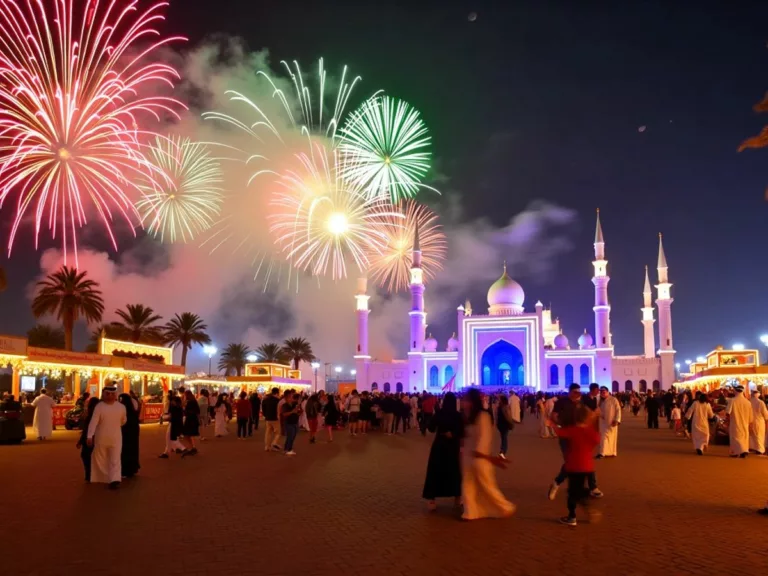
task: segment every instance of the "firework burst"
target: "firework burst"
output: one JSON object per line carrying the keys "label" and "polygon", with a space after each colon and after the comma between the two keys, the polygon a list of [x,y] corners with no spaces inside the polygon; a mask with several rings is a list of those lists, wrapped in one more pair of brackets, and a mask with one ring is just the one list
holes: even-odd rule
{"label": "firework burst", "polygon": [[388,241],[384,225],[391,220],[403,217],[380,198],[368,198],[361,190],[342,178],[338,152],[328,150],[316,142],[309,153],[301,153],[296,156],[298,167],[280,174],[275,183],[277,188],[272,201],[273,211],[270,230],[275,236],[277,245],[291,264],[316,276],[330,275],[334,280],[347,276],[349,265],[354,263],[362,272],[369,267],[371,256],[382,252]]}
{"label": "firework burst", "polygon": [[158,136],[148,155],[153,171],[152,176],[139,184],[144,195],[136,204],[144,225],[148,232],[164,242],[166,238],[171,242],[191,240],[200,233],[209,229],[220,214],[223,200],[223,174],[218,160],[213,158],[205,145],[176,137],[162,137]]}
{"label": "firework burst", "polygon": [[343,177],[352,180],[365,189],[368,196],[388,194],[393,202],[413,197],[421,186],[421,180],[430,168],[430,137],[418,111],[405,102],[385,96],[370,99],[351,115],[342,129],[339,149],[346,156],[354,157],[355,161],[347,164]]}
{"label": "firework burst", "polygon": [[441,268],[446,255],[446,238],[439,224],[437,215],[427,207],[412,200],[400,202],[396,207],[397,217],[388,219],[383,229],[387,238],[384,248],[371,254],[369,273],[372,279],[391,293],[407,289],[410,280],[409,273],[412,262],[412,251],[416,230],[418,229],[420,248],[422,255],[421,265],[425,280],[431,280]]}
{"label": "firework burst", "polygon": [[71,243],[77,262],[77,230],[87,223],[87,206],[93,207],[99,216],[115,249],[117,244],[112,228],[115,212],[132,226],[139,218],[129,193],[138,191],[133,176],[147,167],[139,146],[138,115],[147,113],[157,119],[182,107],[177,100],[160,96],[143,96],[146,87],[163,83],[172,86],[178,74],[171,66],[147,61],[160,47],[180,38],[161,38],[156,26],[164,19],[163,12],[168,2],[158,2],[141,9],[136,0],[120,3],[113,0],[50,0],[0,0],[0,207],[12,196],[16,196],[16,211],[9,239],[9,255],[19,228],[28,210],[34,213],[36,247],[41,229],[45,223],[55,239],[60,233],[65,256]]}

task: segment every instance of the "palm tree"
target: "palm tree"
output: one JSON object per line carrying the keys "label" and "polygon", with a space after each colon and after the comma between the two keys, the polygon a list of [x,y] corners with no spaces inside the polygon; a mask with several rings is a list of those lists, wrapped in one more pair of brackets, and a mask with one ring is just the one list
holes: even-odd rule
{"label": "palm tree", "polygon": [[186,366],[187,353],[194,344],[202,345],[211,343],[211,339],[206,332],[208,326],[195,314],[187,312],[181,314],[177,314],[163,326],[163,335],[165,343],[175,347],[178,345],[182,346],[181,365]]}
{"label": "palm tree", "polygon": [[73,344],[73,329],[76,322],[82,317],[89,323],[100,322],[104,311],[104,305],[101,292],[98,287],[98,283],[87,278],[87,272],[80,272],[74,268],[62,266],[59,270],[51,274],[44,280],[37,283],[38,291],[33,300],[32,305],[33,315],[37,318],[50,314],[54,315],[63,325],[65,340],[65,349],[71,352]]}
{"label": "palm tree", "polygon": [[263,362],[284,363],[288,361],[288,359],[281,345],[277,343],[265,343],[255,350],[255,354],[259,357],[259,361]]}
{"label": "palm tree", "polygon": [[298,370],[301,361],[310,362],[314,361],[316,358],[313,352],[311,345],[306,339],[299,337],[285,339],[282,349],[283,353],[292,361],[294,370]]}
{"label": "palm tree", "polygon": [[221,353],[218,365],[218,369],[223,372],[226,376],[230,375],[234,372],[237,376],[241,376],[246,363],[247,363],[247,357],[251,352],[247,345],[240,343],[230,343]]}
{"label": "palm tree", "polygon": [[102,335],[107,338],[119,339],[124,338],[124,331],[114,324],[103,324],[97,326],[92,330],[88,344],[86,347],[85,351],[91,353],[99,353],[99,341]]}
{"label": "palm tree", "polygon": [[162,340],[161,329],[163,328],[153,325],[163,318],[155,314],[153,308],[138,304],[127,304],[125,310],[116,310],[116,314],[120,317],[121,321],[111,323],[119,330],[123,331],[128,339],[135,343],[141,342],[148,343],[157,343]]}
{"label": "palm tree", "polygon": [[27,332],[28,344],[35,347],[59,349],[65,349],[65,335],[63,329],[59,327],[54,327],[48,324],[38,324]]}

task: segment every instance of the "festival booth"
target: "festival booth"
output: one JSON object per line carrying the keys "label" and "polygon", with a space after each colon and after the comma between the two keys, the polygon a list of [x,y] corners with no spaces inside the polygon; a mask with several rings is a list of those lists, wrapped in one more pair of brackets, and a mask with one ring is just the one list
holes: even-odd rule
{"label": "festival booth", "polygon": [[680,380],[674,384],[677,389],[689,389],[693,391],[700,391],[708,393],[718,389],[742,385],[748,390],[760,390],[764,392],[768,391],[768,366],[761,366],[759,351],[755,349],[747,350],[726,350],[721,345],[704,357],[704,361],[691,363],[689,367],[689,372],[680,374]]}
{"label": "festival booth", "polygon": [[[98,346],[99,353],[76,352],[28,346],[27,339],[22,337],[0,336],[0,366],[12,368],[12,393],[18,399],[22,392],[33,391],[38,377],[45,376],[58,379],[67,376],[72,376],[73,392],[75,399],[85,390],[94,396],[99,396],[105,383],[114,381],[122,385],[123,392],[129,392],[134,385],[138,388],[137,392],[142,396],[146,395],[149,383],[158,383],[165,392],[174,381],[184,378],[184,367],[172,365],[172,348],[127,342],[105,338],[102,334]],[[63,425],[66,413],[73,408],[74,404],[58,404],[54,409],[54,425]],[[162,412],[162,404],[143,404],[141,418],[154,419],[148,412],[157,412],[157,419]],[[31,379],[31,390],[23,384],[25,379]]]}
{"label": "festival booth", "polygon": [[298,392],[309,392],[311,388],[311,381],[302,379],[300,370],[294,370],[288,365],[276,363],[247,363],[245,367],[243,376],[207,377],[190,377],[185,380],[185,385],[193,391],[198,392],[202,389],[233,394],[238,394],[242,391],[248,392],[267,393],[273,388],[278,388],[281,392],[292,389]]}

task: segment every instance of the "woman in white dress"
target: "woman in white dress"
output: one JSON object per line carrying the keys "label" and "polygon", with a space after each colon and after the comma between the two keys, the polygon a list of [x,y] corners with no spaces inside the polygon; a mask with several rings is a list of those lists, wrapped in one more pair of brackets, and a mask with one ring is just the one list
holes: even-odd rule
{"label": "woman in white dress", "polygon": [[483,407],[483,398],[479,390],[472,388],[462,400],[462,405],[467,421],[462,457],[462,484],[463,510],[462,519],[467,520],[508,517],[514,514],[515,506],[505,498],[497,486],[494,467],[505,468],[506,464],[500,457],[492,456],[493,428],[490,415]]}
{"label": "woman in white dress", "polygon": [[215,414],[215,424],[214,433],[216,437],[222,437],[228,435],[227,424],[229,418],[226,404],[227,394],[222,392],[218,397],[214,412]]}
{"label": "woman in white dress", "polygon": [[699,393],[697,400],[692,403],[686,413],[686,418],[692,420],[692,426],[691,431],[694,447],[698,455],[702,455],[708,444],[710,435],[709,422],[714,416],[713,411],[706,395]]}

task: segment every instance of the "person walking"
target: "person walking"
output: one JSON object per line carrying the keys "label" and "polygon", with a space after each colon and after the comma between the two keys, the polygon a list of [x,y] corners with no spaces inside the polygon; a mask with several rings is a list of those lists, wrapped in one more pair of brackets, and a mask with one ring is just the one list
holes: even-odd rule
{"label": "person walking", "polygon": [[307,399],[306,406],[306,415],[309,434],[309,443],[313,445],[316,441],[316,437],[318,425],[318,419],[321,408],[317,394],[313,394]]}
{"label": "person walking", "polygon": [[749,432],[754,420],[754,413],[751,403],[744,396],[744,387],[739,385],[735,387],[735,395],[727,406],[726,411],[730,416],[729,422],[730,452],[730,457],[737,457],[746,458],[749,450]]}
{"label": "person walking", "polygon": [[210,406],[209,401],[210,399],[208,390],[202,388],[197,399],[200,412],[200,417],[201,440],[205,439],[201,432],[210,424]]}
{"label": "person walking", "polygon": [[248,435],[252,436],[254,430],[258,431],[259,427],[259,423],[261,407],[261,398],[257,392],[253,392],[250,397],[251,409],[251,420],[249,426]]}
{"label": "person walking", "polygon": [[245,439],[248,435],[248,429],[252,414],[252,406],[245,391],[241,391],[239,398],[236,403],[237,427],[237,439]]}
{"label": "person walking", "polygon": [[357,435],[358,423],[360,414],[361,402],[358,392],[355,388],[347,399],[346,406],[346,410],[348,414],[350,435],[354,437]]}
{"label": "person walking", "polygon": [[490,414],[483,407],[483,395],[475,388],[471,388],[461,401],[466,421],[462,468],[463,473],[462,484],[463,509],[462,519],[468,520],[509,517],[515,513],[515,506],[504,497],[498,487],[495,476],[494,467],[505,468],[505,460],[491,455],[491,449],[493,434]]}
{"label": "person walking", "polygon": [[750,429],[750,435],[749,446],[750,450],[760,455],[765,455],[766,423],[768,419],[768,409],[765,403],[762,399],[758,390],[752,390],[752,397],[750,401],[753,411],[754,420]]}
{"label": "person walking", "polygon": [[362,392],[360,400],[360,410],[359,423],[358,423],[361,434],[366,435],[369,424],[373,417],[373,404],[369,394],[366,390]]}
{"label": "person walking", "polygon": [[88,427],[92,418],[95,407],[101,401],[95,397],[89,399],[85,407],[85,415],[81,422],[81,433],[78,441],[76,447],[80,449],[80,456],[83,464],[86,482],[90,483],[91,479],[91,462],[93,450],[93,446],[89,446],[87,442]]}
{"label": "person walking", "polygon": [[140,469],[139,454],[139,436],[140,432],[139,415],[129,394],[119,394],[118,401],[126,408],[126,422],[121,429],[122,435],[121,458],[121,474],[122,478],[130,478],[136,475]]}
{"label": "person walking", "polygon": [[278,397],[279,391],[278,387],[274,387],[268,396],[264,398],[261,408],[265,419],[265,451],[283,451],[277,443],[280,433],[279,426],[278,407],[279,399]]}
{"label": "person walking", "polygon": [[598,451],[596,458],[613,457],[617,456],[618,430],[621,420],[621,407],[618,399],[611,395],[607,387],[603,385],[600,389],[599,417],[598,421],[599,425],[600,441]]}
{"label": "person walking", "polygon": [[461,443],[464,433],[463,417],[457,408],[457,400],[455,395],[450,392],[445,395],[442,408],[429,420],[428,431],[436,434],[430,451],[422,497],[427,500],[429,511],[436,510],[436,498],[453,498],[456,506],[460,506],[462,481],[461,468]]}
{"label": "person walking", "polygon": [[702,393],[697,393],[696,401],[693,402],[686,413],[686,417],[691,423],[691,434],[694,447],[697,454],[701,456],[709,443],[710,430],[709,423],[714,417],[714,413],[706,395]]}
{"label": "person walking", "polygon": [[184,403],[184,415],[183,434],[185,442],[189,443],[189,447],[182,452],[182,457],[196,455],[198,452],[196,445],[197,439],[200,435],[199,424],[200,426],[200,407],[192,391],[186,390],[184,394],[185,401]]}
{"label": "person walking", "polygon": [[91,481],[98,483],[108,483],[109,488],[114,489],[119,488],[121,480],[121,460],[122,438],[121,428],[127,421],[126,410],[123,404],[117,402],[116,385],[104,386],[102,401],[97,404],[88,427],[86,444],[93,449],[92,458]]}
{"label": "person walking", "polygon": [[47,439],[52,436],[53,426],[53,409],[57,402],[48,395],[47,388],[42,388],[39,396],[31,403],[35,408],[33,420],[33,428],[35,437],[41,441]]}
{"label": "person walking", "polygon": [[286,456],[295,456],[296,452],[293,449],[293,445],[298,432],[300,416],[302,411],[299,402],[299,395],[295,393],[288,397],[282,407],[283,424],[284,424],[286,440],[284,448],[284,452]]}
{"label": "person walking", "polygon": [[645,409],[647,416],[647,425],[648,429],[658,429],[659,427],[658,421],[660,404],[658,400],[654,395],[653,390],[649,390],[645,403]]}
{"label": "person walking", "polygon": [[[567,447],[564,455],[565,459],[564,465],[568,480],[568,497],[567,501],[568,515],[560,519],[561,523],[571,526],[577,526],[576,509],[578,505],[588,508],[590,491],[588,485],[588,477],[594,470],[593,451],[600,441],[600,437],[595,423],[600,413],[588,408],[587,404],[581,404],[575,407],[573,424],[554,429],[558,437],[567,440]],[[590,517],[594,522],[596,514],[591,512]]]}
{"label": "person walking", "polygon": [[227,406],[226,402],[227,398],[227,393],[220,393],[218,396],[216,405],[214,409],[214,433],[216,438],[228,435],[227,424],[229,419]]}
{"label": "person walking", "polygon": [[164,459],[168,459],[171,453],[183,454],[184,446],[180,440],[183,432],[184,414],[181,398],[177,396],[173,396],[170,401],[168,416],[169,426],[166,435],[165,451],[158,457]]}
{"label": "person walking", "polygon": [[422,399],[422,405],[421,409],[422,415],[420,425],[420,430],[423,436],[425,436],[430,421],[435,411],[437,399],[431,393],[426,393]]}
{"label": "person walking", "polygon": [[324,423],[325,428],[328,434],[328,442],[333,442],[333,428],[337,425],[340,415],[336,403],[336,401],[333,394],[328,394],[326,403],[323,409]]}
{"label": "person walking", "polygon": [[497,408],[496,419],[496,427],[500,434],[500,445],[499,458],[506,459],[506,454],[508,450],[508,437],[509,433],[514,427],[514,425],[508,399],[505,394],[500,394]]}

